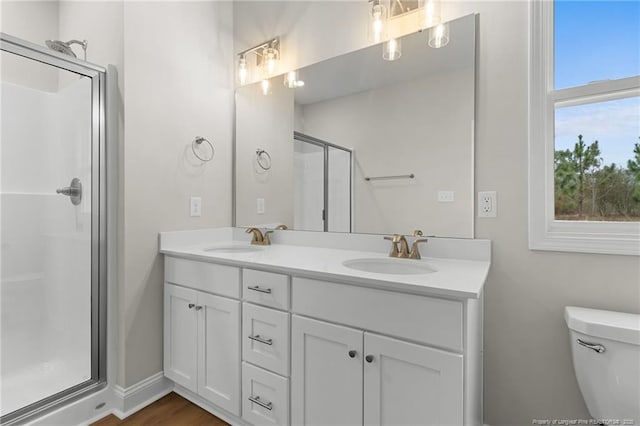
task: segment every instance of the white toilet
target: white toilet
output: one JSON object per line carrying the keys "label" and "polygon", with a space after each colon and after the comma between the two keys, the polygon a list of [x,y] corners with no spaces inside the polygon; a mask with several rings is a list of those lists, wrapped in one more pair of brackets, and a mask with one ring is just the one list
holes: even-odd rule
{"label": "white toilet", "polygon": [[621,424],[633,424],[640,425],[640,315],[576,307],[565,307],[565,319],[570,331],[573,364],[578,383],[588,409],[594,419],[619,420]]}

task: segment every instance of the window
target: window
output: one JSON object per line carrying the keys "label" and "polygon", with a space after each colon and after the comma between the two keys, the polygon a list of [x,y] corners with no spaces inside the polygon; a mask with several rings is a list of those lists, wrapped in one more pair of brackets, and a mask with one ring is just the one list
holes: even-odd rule
{"label": "window", "polygon": [[529,240],[531,249],[640,255],[640,2],[616,1],[533,0],[531,8],[529,172]]}

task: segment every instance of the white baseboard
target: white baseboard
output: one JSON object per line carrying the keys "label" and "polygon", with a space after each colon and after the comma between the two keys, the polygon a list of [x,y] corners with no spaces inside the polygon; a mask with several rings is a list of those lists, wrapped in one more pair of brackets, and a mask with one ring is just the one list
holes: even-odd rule
{"label": "white baseboard", "polygon": [[121,420],[131,415],[173,391],[174,383],[163,376],[163,372],[159,372],[131,386],[126,388],[116,385],[114,387],[114,397],[112,413]]}

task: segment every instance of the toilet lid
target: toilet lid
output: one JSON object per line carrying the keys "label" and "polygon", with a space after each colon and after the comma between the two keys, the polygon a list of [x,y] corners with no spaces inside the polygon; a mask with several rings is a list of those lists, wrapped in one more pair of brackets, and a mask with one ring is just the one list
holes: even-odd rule
{"label": "toilet lid", "polygon": [[590,336],[599,337],[621,342],[640,345],[640,315],[610,311],[569,306],[565,308],[565,319],[570,329]]}

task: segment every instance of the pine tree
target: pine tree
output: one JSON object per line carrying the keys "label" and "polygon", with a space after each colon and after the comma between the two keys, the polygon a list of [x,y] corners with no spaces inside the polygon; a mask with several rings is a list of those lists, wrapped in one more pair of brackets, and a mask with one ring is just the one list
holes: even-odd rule
{"label": "pine tree", "polygon": [[627,168],[629,172],[635,180],[634,184],[633,197],[634,201],[640,202],[640,144],[635,142],[633,151],[635,155],[633,160],[628,160],[627,164]]}

